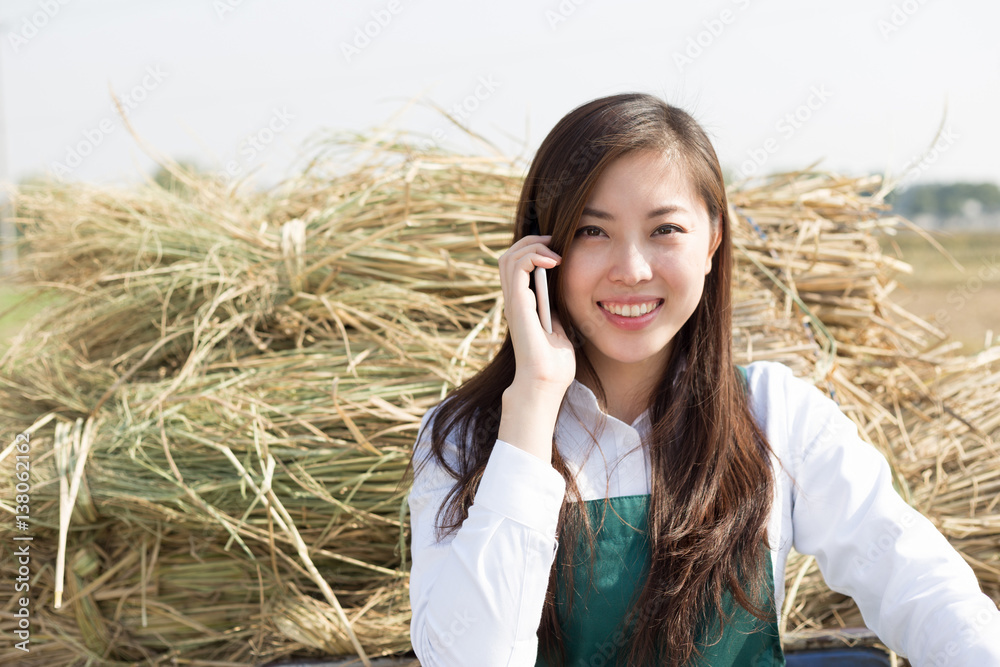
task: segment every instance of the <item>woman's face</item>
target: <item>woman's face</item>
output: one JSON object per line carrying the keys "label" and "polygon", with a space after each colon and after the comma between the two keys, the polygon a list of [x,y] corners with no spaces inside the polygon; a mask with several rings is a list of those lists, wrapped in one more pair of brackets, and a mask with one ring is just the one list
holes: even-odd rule
{"label": "woman's face", "polygon": [[671,166],[660,152],[646,150],[628,154],[613,162],[600,177],[578,223],[575,235],[562,257],[563,307],[584,339],[583,350],[600,377],[618,365],[632,365],[630,370],[660,373],[668,357],[670,343],[698,305],[720,235],[712,226],[708,213],[681,167]]}

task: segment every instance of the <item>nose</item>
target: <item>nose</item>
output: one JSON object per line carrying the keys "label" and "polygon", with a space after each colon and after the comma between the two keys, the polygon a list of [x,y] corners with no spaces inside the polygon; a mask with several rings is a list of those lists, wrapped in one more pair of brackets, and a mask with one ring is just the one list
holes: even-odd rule
{"label": "nose", "polygon": [[615,250],[612,264],[609,274],[609,279],[614,282],[619,282],[629,287],[652,279],[652,269],[650,261],[645,255],[642,249],[633,243],[622,243]]}

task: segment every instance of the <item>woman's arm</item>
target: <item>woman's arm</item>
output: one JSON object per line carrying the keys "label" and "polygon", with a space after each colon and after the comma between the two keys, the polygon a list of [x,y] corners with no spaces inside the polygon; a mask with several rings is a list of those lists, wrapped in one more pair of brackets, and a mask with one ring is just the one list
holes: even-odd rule
{"label": "woman's arm", "polygon": [[[430,459],[425,470],[417,470],[409,499],[412,535],[410,593],[412,611],[411,644],[424,666],[534,665],[537,653],[537,634],[556,546],[556,529],[566,486],[562,476],[551,466],[553,434],[563,396],[575,375],[575,351],[554,312],[551,333],[543,330],[537,314],[537,302],[529,286],[529,274],[538,267],[553,269],[562,259],[547,246],[550,236],[529,235],[517,240],[499,259],[499,275],[504,298],[504,311],[517,361],[513,382],[503,393],[498,435],[466,519],[455,533],[437,541],[436,516],[455,481]],[[425,415],[414,457],[416,463],[427,457],[430,415]],[[449,441],[451,467],[457,469],[455,443]]]}
{"label": "woman's arm", "polygon": [[917,665],[1000,665],[1000,613],[990,598],[983,593],[971,568],[930,521],[908,505],[893,489],[891,471],[884,456],[859,438],[856,426],[833,401],[786,369],[784,383],[787,426],[795,480],[792,504],[794,546],[799,552],[815,556],[825,581],[831,589],[853,597],[867,624],[888,646]]}
{"label": "woman's arm", "polygon": [[[555,554],[558,516],[565,492],[565,482],[550,464],[512,444],[497,440],[467,518],[459,530],[438,543],[435,522],[438,509],[455,482],[432,460],[418,471],[409,498],[412,541],[411,552],[410,598],[412,607],[411,642],[422,665],[430,667],[481,665],[534,665],[537,653],[537,634],[550,570]],[[429,449],[426,435],[416,445],[415,463],[425,457]],[[425,416],[421,432],[429,436],[431,413]]]}

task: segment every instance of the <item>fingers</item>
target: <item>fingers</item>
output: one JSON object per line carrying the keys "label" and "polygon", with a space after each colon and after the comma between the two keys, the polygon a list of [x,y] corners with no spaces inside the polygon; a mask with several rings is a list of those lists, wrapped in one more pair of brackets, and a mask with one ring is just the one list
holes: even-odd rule
{"label": "fingers", "polygon": [[538,295],[529,289],[530,274],[537,268],[552,269],[561,264],[562,258],[544,244],[552,238],[548,236],[529,236],[521,239],[510,247],[500,258],[499,263],[501,288],[504,296],[504,309],[512,335],[517,339],[523,339],[523,336],[535,336],[534,330],[544,331],[544,324],[540,321]]}
{"label": "fingers", "polygon": [[548,247],[548,243],[552,240],[552,235],[528,235],[518,240],[509,247],[508,252],[515,251],[531,246],[538,246],[546,251],[552,252]]}
{"label": "fingers", "polygon": [[553,268],[561,262],[561,258],[535,254],[527,254],[517,259],[511,267],[516,271],[522,271],[527,274],[532,272],[534,268],[539,267],[547,269]]}
{"label": "fingers", "polygon": [[501,272],[504,272],[505,267],[529,273],[535,267],[552,268],[561,262],[562,257],[550,249],[545,243],[552,236],[529,236],[521,239],[511,246],[500,258],[500,264]]}
{"label": "fingers", "polygon": [[562,258],[545,244],[551,240],[551,236],[526,236],[513,244],[499,259],[499,264],[501,287],[507,301],[524,299],[534,302],[534,296],[528,299],[529,274],[537,268],[552,269],[561,264]]}
{"label": "fingers", "polygon": [[561,263],[561,258],[550,251],[546,254],[541,254],[530,247],[516,252],[508,256],[502,256],[500,260],[500,280],[505,299],[509,303],[522,300],[534,303],[535,295],[528,289],[529,283],[529,277],[536,268],[553,269]]}

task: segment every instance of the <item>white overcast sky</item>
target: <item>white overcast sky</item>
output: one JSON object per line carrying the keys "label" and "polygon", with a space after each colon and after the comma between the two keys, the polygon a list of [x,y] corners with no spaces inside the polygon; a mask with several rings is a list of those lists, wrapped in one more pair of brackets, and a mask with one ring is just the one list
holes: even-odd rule
{"label": "white overcast sky", "polygon": [[[843,0],[835,3],[786,0],[715,0],[708,2],[609,0],[508,0],[501,2],[446,0],[170,0],[3,0],[0,8],[0,99],[3,119],[0,180],[13,181],[66,164],[72,152],[85,153],[65,178],[98,182],[136,182],[156,167],[115,119],[109,91],[139,98],[129,116],[137,131],[159,151],[215,169],[258,170],[257,181],[266,185],[294,169],[304,140],[325,129],[365,130],[387,119],[420,94],[448,109],[467,100],[467,124],[511,153],[529,156],[557,119],[582,102],[602,95],[633,90],[655,93],[691,112],[708,129],[723,165],[737,171],[752,154],[767,156],[762,171],[799,168],[821,159],[821,167],[852,173],[897,171],[931,145],[947,104],[947,137],[937,158],[919,171],[919,181],[973,180],[999,182],[1000,4],[994,0]],[[398,121],[401,128],[437,133],[447,145],[460,134],[429,110],[414,108]],[[343,50],[365,26],[374,36],[348,59]],[[797,111],[804,120],[797,127],[779,122]],[[695,56],[679,65],[677,55]],[[245,142],[256,135],[258,149]]]}

